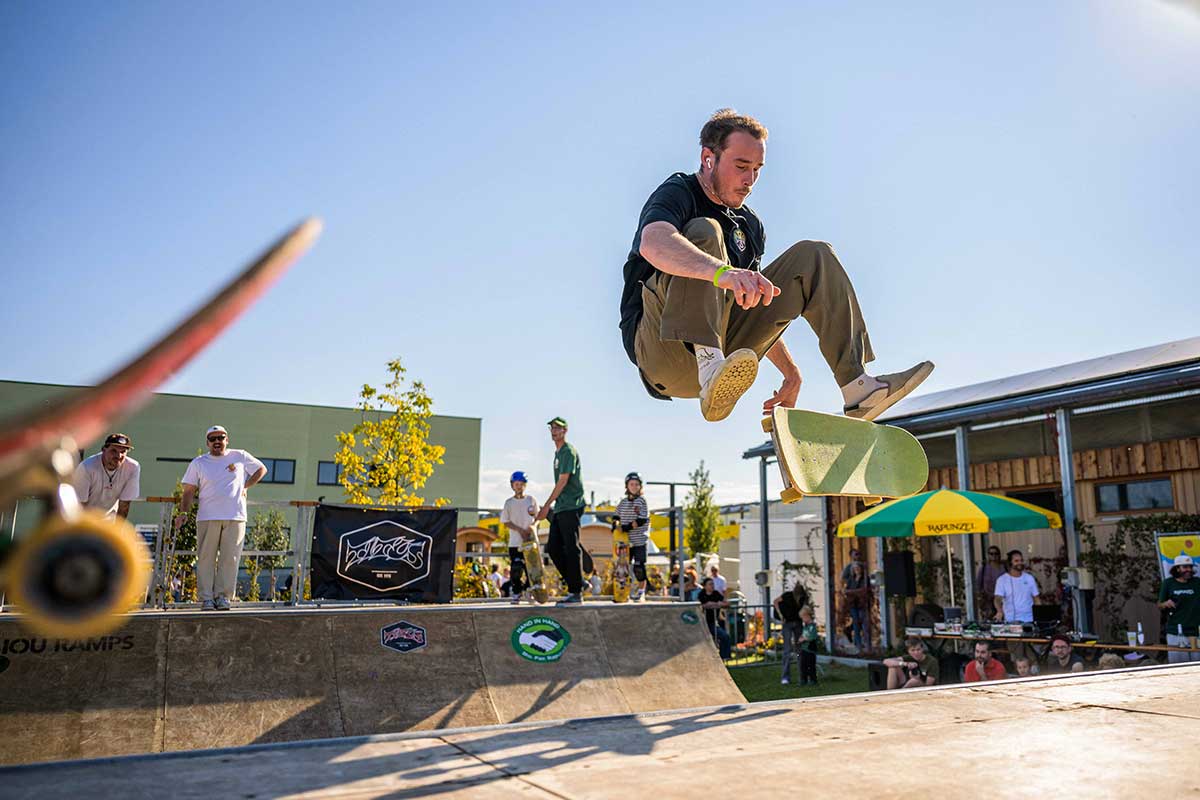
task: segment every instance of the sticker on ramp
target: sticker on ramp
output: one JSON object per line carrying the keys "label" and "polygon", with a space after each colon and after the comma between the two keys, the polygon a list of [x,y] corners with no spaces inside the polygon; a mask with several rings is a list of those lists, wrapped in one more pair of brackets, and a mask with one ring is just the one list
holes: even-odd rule
{"label": "sticker on ramp", "polygon": [[697,624],[699,621],[699,617],[695,612],[689,611],[683,611],[680,616],[681,620],[685,623],[691,625]]}
{"label": "sticker on ramp", "polygon": [[526,619],[514,628],[511,638],[511,643],[515,652],[525,659],[540,663],[545,663],[559,660],[572,640],[569,633],[562,625],[552,618],[539,616]]}
{"label": "sticker on ramp", "polygon": [[380,638],[382,646],[400,652],[411,652],[425,647],[427,642],[426,631],[423,627],[406,621],[400,621],[381,628]]}

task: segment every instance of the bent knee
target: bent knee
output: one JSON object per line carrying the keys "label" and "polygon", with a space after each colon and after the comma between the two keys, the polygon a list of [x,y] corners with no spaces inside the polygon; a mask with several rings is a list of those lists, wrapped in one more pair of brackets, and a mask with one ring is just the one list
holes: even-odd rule
{"label": "bent knee", "polygon": [[698,217],[687,222],[681,232],[690,242],[711,255],[719,257],[724,248],[723,230],[717,220],[707,217]]}
{"label": "bent knee", "polygon": [[803,240],[795,243],[789,248],[788,253],[797,256],[822,257],[834,256],[834,252],[832,247],[828,242],[812,240]]}

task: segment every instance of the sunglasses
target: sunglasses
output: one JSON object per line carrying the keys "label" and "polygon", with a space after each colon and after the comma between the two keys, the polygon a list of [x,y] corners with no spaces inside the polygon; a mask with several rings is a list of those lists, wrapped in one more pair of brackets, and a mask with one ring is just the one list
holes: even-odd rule
{"label": "sunglasses", "polygon": [[208,437],[207,441],[210,442],[224,441],[227,437],[223,435],[212,436]]}

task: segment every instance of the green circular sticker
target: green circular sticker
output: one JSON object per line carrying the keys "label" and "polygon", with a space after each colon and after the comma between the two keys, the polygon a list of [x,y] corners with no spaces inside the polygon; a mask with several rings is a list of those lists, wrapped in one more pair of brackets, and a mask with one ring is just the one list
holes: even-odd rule
{"label": "green circular sticker", "polygon": [[680,618],[687,624],[697,624],[699,621],[699,617],[695,612],[689,611],[685,611],[681,613]]}
{"label": "green circular sticker", "polygon": [[552,618],[539,616],[526,619],[513,629],[511,643],[515,652],[525,659],[540,663],[545,663],[559,660],[572,640],[569,633],[562,625]]}

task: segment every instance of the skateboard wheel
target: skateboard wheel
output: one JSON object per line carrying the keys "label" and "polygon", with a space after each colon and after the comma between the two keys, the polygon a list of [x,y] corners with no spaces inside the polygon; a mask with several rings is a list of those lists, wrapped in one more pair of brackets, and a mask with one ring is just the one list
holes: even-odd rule
{"label": "skateboard wheel", "polygon": [[861,498],[865,506],[869,508],[873,506],[877,505],[883,502],[883,498],[878,496],[867,496],[862,498]]}
{"label": "skateboard wheel", "polygon": [[773,420],[773,416],[766,416],[761,419],[762,428],[765,433],[772,433],[774,428]]}
{"label": "skateboard wheel", "polygon": [[790,503],[797,502],[805,496],[793,487],[788,487],[781,492],[781,500],[785,503]]}
{"label": "skateboard wheel", "polygon": [[142,602],[148,585],[150,555],[145,545],[125,520],[111,520],[91,512],[85,512],[71,520],[51,516],[15,552],[9,570],[9,587],[13,601],[25,615],[24,623],[40,635],[62,638],[83,638],[104,635],[121,625],[120,615]]}

